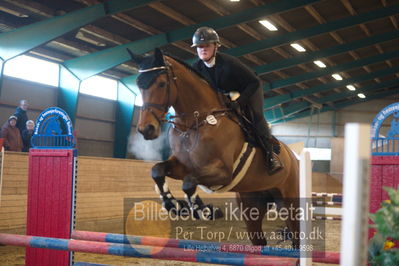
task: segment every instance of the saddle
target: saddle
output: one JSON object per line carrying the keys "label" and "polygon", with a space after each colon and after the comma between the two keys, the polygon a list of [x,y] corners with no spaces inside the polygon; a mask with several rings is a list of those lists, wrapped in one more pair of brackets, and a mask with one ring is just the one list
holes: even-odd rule
{"label": "saddle", "polygon": [[[252,111],[250,108],[244,108],[246,109],[234,110],[236,117],[231,117],[233,121],[237,122],[240,127],[244,133],[245,140],[252,145],[259,148],[266,149],[263,146],[259,136],[258,135],[255,126],[252,121],[254,121]],[[272,147],[273,153],[277,155],[280,153],[280,142],[271,134],[270,140]],[[231,102],[231,98],[224,94],[222,94],[223,100],[226,106]]]}

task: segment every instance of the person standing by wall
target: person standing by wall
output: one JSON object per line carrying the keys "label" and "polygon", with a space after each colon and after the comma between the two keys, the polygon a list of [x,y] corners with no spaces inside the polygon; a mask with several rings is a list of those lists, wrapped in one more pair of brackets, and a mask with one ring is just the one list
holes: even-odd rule
{"label": "person standing by wall", "polygon": [[17,122],[17,117],[13,115],[11,116],[10,116],[7,122],[2,126],[1,135],[4,139],[4,144],[5,150],[10,151],[22,152],[23,145],[21,135],[19,130],[16,126]]}
{"label": "person standing by wall", "polygon": [[15,117],[17,117],[17,123],[16,127],[19,129],[21,136],[23,131],[24,130],[26,129],[26,123],[28,120],[27,111],[29,106],[27,100],[22,100],[21,99],[20,104],[16,109],[16,111],[14,114]]}
{"label": "person standing by wall", "polygon": [[26,127],[22,132],[23,147],[22,151],[24,152],[28,152],[30,147],[31,147],[31,138],[33,134],[35,124],[33,120],[28,120],[26,123]]}

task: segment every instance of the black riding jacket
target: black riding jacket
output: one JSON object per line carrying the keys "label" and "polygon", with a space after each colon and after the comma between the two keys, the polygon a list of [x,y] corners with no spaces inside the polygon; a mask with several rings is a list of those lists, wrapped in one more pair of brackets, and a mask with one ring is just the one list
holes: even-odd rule
{"label": "black riding jacket", "polygon": [[261,82],[255,73],[237,58],[236,57],[221,53],[217,53],[215,65],[211,68],[207,67],[202,60],[198,60],[193,64],[193,68],[197,70],[204,78],[208,80],[212,87],[218,91],[224,93],[233,91],[237,91],[241,94],[237,100],[240,105],[247,105],[250,97],[258,89],[262,90]]}
{"label": "black riding jacket", "polygon": [[16,111],[13,115],[17,117],[17,122],[16,127],[19,129],[21,134],[24,129],[26,129],[26,123],[28,119],[27,112],[20,107],[18,107],[17,106]]}

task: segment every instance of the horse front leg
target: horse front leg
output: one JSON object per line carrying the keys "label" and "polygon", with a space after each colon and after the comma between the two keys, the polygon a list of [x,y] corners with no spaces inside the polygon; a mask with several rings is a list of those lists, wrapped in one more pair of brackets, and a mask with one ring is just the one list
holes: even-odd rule
{"label": "horse front leg", "polygon": [[188,175],[184,177],[182,188],[185,194],[185,197],[192,214],[194,218],[204,220],[212,220],[220,218],[224,216],[222,211],[217,207],[215,207],[211,204],[205,205],[200,197],[197,192],[197,188],[198,182],[196,178],[192,175]]}
{"label": "horse front leg", "polygon": [[174,212],[176,215],[182,208],[187,207],[187,203],[185,201],[177,200],[172,194],[165,179],[166,176],[176,179],[182,180],[187,173],[187,171],[183,165],[179,163],[175,156],[171,156],[168,160],[158,163],[153,166],[151,171],[151,175],[155,183],[156,183],[155,188],[156,192],[159,194],[162,201],[162,206],[169,212]]}

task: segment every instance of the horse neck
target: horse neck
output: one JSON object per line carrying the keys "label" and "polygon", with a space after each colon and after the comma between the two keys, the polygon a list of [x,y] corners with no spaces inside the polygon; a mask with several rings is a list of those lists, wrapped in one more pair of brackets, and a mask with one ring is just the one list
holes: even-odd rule
{"label": "horse neck", "polygon": [[222,109],[223,107],[216,93],[205,80],[201,78],[195,73],[185,67],[178,62],[172,59],[169,59],[172,61],[173,69],[174,74],[177,78],[175,83],[177,92],[176,101],[173,107],[175,108],[176,114],[191,113],[195,111],[201,112],[208,112],[212,110]]}

